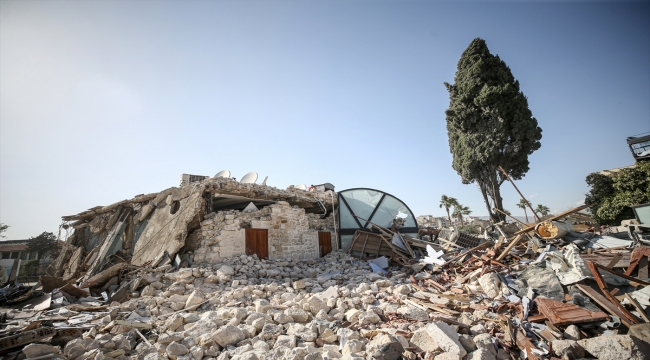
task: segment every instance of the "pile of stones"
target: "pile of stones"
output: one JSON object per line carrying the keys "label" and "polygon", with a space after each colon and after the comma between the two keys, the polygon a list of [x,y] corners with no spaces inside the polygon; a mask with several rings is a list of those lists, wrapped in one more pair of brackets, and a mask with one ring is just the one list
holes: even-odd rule
{"label": "pile of stones", "polygon": [[[340,252],[334,252],[319,260],[302,262],[260,260],[253,256],[238,256],[217,264],[174,270],[168,265],[131,274],[132,278],[124,281],[138,281],[140,290],[131,294],[130,299],[122,303],[113,302],[106,310],[110,315],[102,319],[81,338],[74,339],[59,347],[48,344],[31,344],[23,349],[26,358],[35,358],[53,353],[53,358],[108,360],[116,359],[151,360],[165,359],[180,360],[271,360],[368,359],[391,360],[402,359],[505,360],[519,355],[503,346],[501,330],[496,326],[498,315],[487,310],[464,312],[452,322],[441,321],[438,313],[415,306],[407,300],[417,290],[403,269],[393,269],[390,279],[373,272],[367,263]],[[600,344],[592,344],[579,339],[580,333],[567,330],[566,339],[554,342],[552,346],[557,357],[584,358],[586,347],[592,355]],[[604,351],[619,352],[626,358],[642,358],[643,354],[631,352],[624,336],[611,338]],[[105,326],[115,320],[121,319],[153,325],[153,329],[139,331],[137,325]],[[428,273],[418,273],[418,277],[427,277]]]}

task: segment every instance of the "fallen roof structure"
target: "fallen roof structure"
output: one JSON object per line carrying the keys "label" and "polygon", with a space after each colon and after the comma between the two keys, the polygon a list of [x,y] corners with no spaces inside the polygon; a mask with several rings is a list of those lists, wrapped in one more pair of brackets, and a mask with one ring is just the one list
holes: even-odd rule
{"label": "fallen roof structure", "polygon": [[[187,262],[201,262],[246,253],[246,228],[266,229],[270,250],[259,254],[273,258],[291,257],[312,258],[319,257],[323,246],[331,251],[333,245],[319,244],[318,232],[335,232],[334,216],[337,199],[331,191],[326,192],[317,188],[307,191],[291,187],[285,190],[254,183],[241,183],[229,178],[219,177],[211,178],[195,176],[192,182],[188,181],[185,186],[169,188],[158,193],[141,195],[106,206],[99,206],[75,215],[63,216],[63,228],[73,230],[67,240],[74,247],[64,251],[49,271],[49,275],[72,279],[84,269],[86,278],[96,274],[118,258],[138,267],[160,261],[166,254],[172,257],[185,254]],[[227,241],[220,242],[222,237],[229,237],[231,246],[226,246]],[[62,274],[64,264],[69,264],[66,275]],[[273,225],[276,219],[281,225]]]}

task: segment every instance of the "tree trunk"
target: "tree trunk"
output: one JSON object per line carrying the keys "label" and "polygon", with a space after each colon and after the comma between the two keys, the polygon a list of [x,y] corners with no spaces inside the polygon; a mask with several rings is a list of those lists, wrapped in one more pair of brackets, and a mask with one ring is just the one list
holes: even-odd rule
{"label": "tree trunk", "polygon": [[527,214],[526,207],[522,208],[524,209],[526,221],[527,225],[529,222],[529,220]]}
{"label": "tree trunk", "polygon": [[449,209],[450,208],[446,207],[446,211],[448,215],[448,218],[450,226],[452,225],[451,217],[450,216]]}
{"label": "tree trunk", "polygon": [[[491,171],[491,181],[492,191],[491,196],[496,208],[504,212],[502,201],[503,200],[500,194],[500,186],[502,182],[499,181],[499,177],[498,170]],[[504,221],[506,218],[504,214],[499,212],[495,215],[499,218],[499,221]]]}
{"label": "tree trunk", "polygon": [[499,221],[495,214],[492,210],[487,192],[485,189],[484,185],[486,185],[481,182],[482,181],[476,180],[477,184],[482,195],[491,221],[495,223],[499,222]]}

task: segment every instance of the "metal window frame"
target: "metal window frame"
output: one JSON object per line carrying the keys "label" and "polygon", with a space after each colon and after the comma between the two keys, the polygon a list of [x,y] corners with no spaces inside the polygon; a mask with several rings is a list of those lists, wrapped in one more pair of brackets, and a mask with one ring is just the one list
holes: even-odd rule
{"label": "metal window frame", "polygon": [[[341,235],[353,235],[358,230],[373,231],[365,227],[373,220],[373,218],[377,211],[387,196],[390,196],[400,202],[404,205],[415,222],[415,227],[404,227],[400,228],[400,233],[418,233],[419,229],[415,215],[407,204],[399,198],[389,193],[380,190],[369,188],[351,188],[337,192],[337,194],[339,201],[339,208],[337,214],[339,218],[337,239],[339,250],[342,246],[341,241]],[[367,221],[362,225],[358,218],[353,215],[356,215],[342,194],[349,191],[354,191],[357,190],[365,190],[374,191],[383,195],[375,206]],[[340,215],[341,202],[354,217],[359,227],[357,228],[341,228]],[[378,232],[376,229],[372,232]]]}

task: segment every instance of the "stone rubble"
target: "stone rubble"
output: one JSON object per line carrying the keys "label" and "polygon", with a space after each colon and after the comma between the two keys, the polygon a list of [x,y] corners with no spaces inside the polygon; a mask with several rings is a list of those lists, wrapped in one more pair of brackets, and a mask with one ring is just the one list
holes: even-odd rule
{"label": "stone rubble", "polygon": [[[113,302],[99,312],[88,313],[71,311],[63,307],[50,310],[44,314],[73,319],[93,314],[88,320],[80,322],[87,329],[82,338],[73,339],[61,346],[33,343],[23,348],[22,354],[28,359],[45,355],[74,360],[281,360],[374,359],[503,360],[518,358],[521,351],[508,343],[507,334],[498,326],[500,313],[473,301],[469,306],[448,294],[426,292],[418,283],[437,280],[436,274],[425,271],[409,276],[412,272],[408,267],[393,267],[388,278],[373,272],[366,262],[336,250],[321,259],[305,261],[260,260],[255,256],[243,255],[226,259],[216,264],[175,270],[167,265],[157,268],[140,268],[122,279],[121,287],[136,280],[141,291],[134,291],[122,302]],[[538,354],[539,359],[555,356],[565,359],[577,359],[589,356],[605,359],[643,359],[644,355],[636,338],[628,335],[613,335],[582,339],[578,326],[570,325],[552,341],[547,354]],[[493,292],[502,292],[499,276],[474,276],[469,285],[484,301],[492,301]],[[446,317],[411,300],[428,298],[443,309],[473,309]],[[648,330],[639,327],[639,334]]]}

